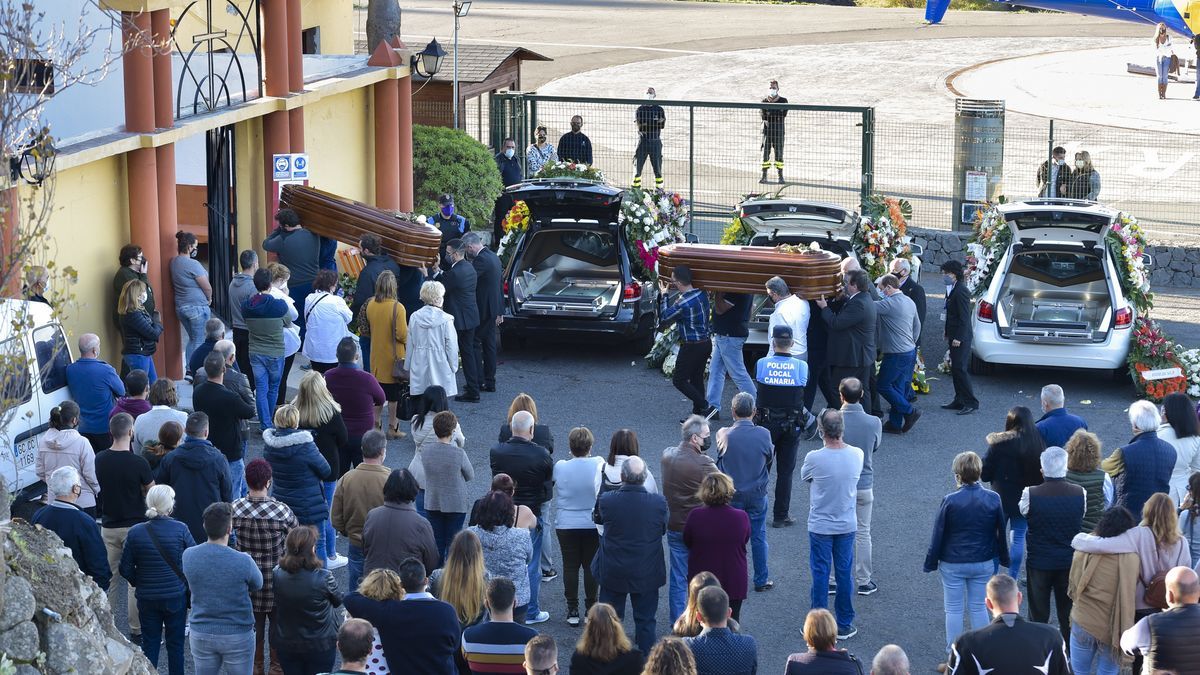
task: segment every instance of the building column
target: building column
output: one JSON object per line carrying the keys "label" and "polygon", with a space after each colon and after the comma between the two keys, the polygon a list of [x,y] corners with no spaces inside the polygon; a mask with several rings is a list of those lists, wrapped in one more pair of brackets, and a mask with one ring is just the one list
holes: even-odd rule
{"label": "building column", "polygon": [[399,175],[399,210],[409,212],[414,210],[413,145],[412,129],[413,125],[412,106],[412,80],[411,75],[397,80],[398,95]]}
{"label": "building column", "polygon": [[[183,354],[181,326],[175,319],[174,294],[168,267],[169,261],[177,252],[175,235],[178,230],[178,211],[176,187],[176,161],[174,144],[170,143],[154,148],[157,181],[158,249],[153,258],[160,267],[160,291],[156,296],[157,305],[163,318],[164,331],[156,357],[158,371],[173,379],[181,379],[183,375]],[[156,128],[162,129],[174,127],[174,111],[171,44],[170,40],[171,30],[169,9],[151,11],[151,24],[155,49],[153,57],[154,102],[154,122]]]}
{"label": "building column", "polygon": [[373,85],[374,107],[375,204],[379,209],[400,210],[400,181],[401,159],[398,118],[399,114],[399,88],[396,80],[387,79]]}
{"label": "building column", "polygon": [[[300,0],[287,0],[288,92],[298,93],[303,91],[303,26]],[[304,128],[304,112],[302,106],[289,110],[289,125],[290,151],[294,153],[304,152],[305,145]]]}
{"label": "building column", "polygon": [[[264,90],[267,96],[284,98],[289,95],[288,14],[288,0],[263,0],[261,7],[263,17],[262,38],[265,78]],[[288,111],[275,111],[262,118],[264,162],[264,192],[266,207],[266,219],[259,231],[253,232],[253,245],[258,248],[272,228],[273,219],[278,209],[278,197],[273,176],[273,154],[290,153],[290,116]]]}

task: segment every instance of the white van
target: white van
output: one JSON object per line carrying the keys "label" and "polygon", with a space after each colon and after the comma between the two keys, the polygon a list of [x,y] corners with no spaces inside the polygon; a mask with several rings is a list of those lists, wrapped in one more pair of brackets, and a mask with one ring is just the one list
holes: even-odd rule
{"label": "white van", "polygon": [[48,429],[51,409],[69,399],[65,369],[73,360],[63,329],[47,304],[8,299],[0,301],[0,406],[3,410],[0,416],[0,472],[9,491],[14,494],[13,516],[28,516],[45,492],[45,486],[36,475],[36,459],[42,434]]}

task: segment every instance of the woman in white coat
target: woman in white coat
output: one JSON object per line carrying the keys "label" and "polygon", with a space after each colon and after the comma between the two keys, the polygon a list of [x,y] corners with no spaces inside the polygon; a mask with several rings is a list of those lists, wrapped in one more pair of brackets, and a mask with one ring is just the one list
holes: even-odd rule
{"label": "woman in white coat", "polygon": [[445,289],[441,282],[427,281],[421,286],[420,299],[426,304],[411,315],[409,322],[406,364],[410,373],[410,396],[419,396],[430,386],[441,386],[450,398],[458,393],[456,378],[459,362],[457,337],[452,316],[442,310]]}
{"label": "woman in white coat", "polygon": [[348,325],[354,316],[345,300],[333,293],[338,278],[336,272],[322,269],[318,272],[313,283],[314,292],[307,296],[304,304],[306,332],[302,351],[310,360],[313,370],[323,373],[337,365],[337,347],[340,341],[349,334]]}

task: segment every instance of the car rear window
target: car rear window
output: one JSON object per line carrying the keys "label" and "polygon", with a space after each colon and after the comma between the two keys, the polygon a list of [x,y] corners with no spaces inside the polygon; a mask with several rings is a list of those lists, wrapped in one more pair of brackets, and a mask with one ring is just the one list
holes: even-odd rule
{"label": "car rear window", "polygon": [[1010,269],[1010,273],[1059,286],[1066,286],[1102,280],[1104,276],[1103,259],[1091,254],[1060,251],[1030,251],[1017,254]]}
{"label": "car rear window", "polygon": [[0,386],[0,403],[7,411],[15,407],[31,400],[32,394],[32,385],[29,375],[29,361],[22,337],[16,337],[0,342],[0,367],[6,374]]}

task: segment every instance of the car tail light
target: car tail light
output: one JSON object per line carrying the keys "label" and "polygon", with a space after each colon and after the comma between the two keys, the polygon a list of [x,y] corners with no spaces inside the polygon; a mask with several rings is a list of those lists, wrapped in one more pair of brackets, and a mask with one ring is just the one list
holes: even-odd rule
{"label": "car tail light", "polygon": [[509,294],[509,280],[504,280],[502,288],[502,292],[504,296],[508,296]]}
{"label": "car tail light", "polygon": [[979,302],[978,313],[978,318],[982,321],[991,322],[995,322],[995,306],[991,303],[982,300]]}
{"label": "car tail light", "polygon": [[1123,307],[1116,311],[1114,323],[1116,328],[1129,328],[1132,326],[1133,318],[1132,308],[1128,307]]}
{"label": "car tail light", "polygon": [[625,285],[623,295],[623,300],[627,302],[635,301],[640,299],[642,295],[642,290],[641,285],[635,282]]}

